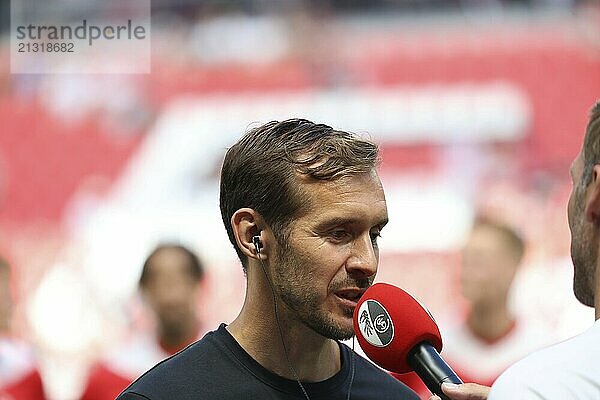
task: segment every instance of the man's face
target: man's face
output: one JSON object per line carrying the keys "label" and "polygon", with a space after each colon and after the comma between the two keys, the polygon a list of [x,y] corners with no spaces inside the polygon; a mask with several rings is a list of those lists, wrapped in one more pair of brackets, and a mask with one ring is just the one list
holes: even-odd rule
{"label": "man's face", "polygon": [[273,282],[280,297],[290,311],[290,317],[299,321],[325,337],[336,339],[350,338],[353,334],[352,315],[358,299],[371,284],[376,274],[379,256],[377,241],[380,231],[387,222],[387,208],[383,190],[378,175],[374,172],[334,181],[310,183],[300,183],[302,189],[310,193],[310,205],[305,213],[290,224],[288,241],[277,245],[274,263]]}
{"label": "man's face", "polygon": [[568,205],[568,219],[571,232],[571,256],[574,267],[574,282],[573,284],[575,297],[583,304],[590,306],[594,306],[594,294],[596,269],[596,265],[598,254],[598,250],[595,244],[594,238],[597,234],[594,230],[593,224],[587,221],[585,215],[585,199],[586,189],[581,181],[584,166],[583,155],[581,152],[572,164],[570,172],[573,186]]}
{"label": "man's face", "polygon": [[148,277],[143,289],[144,296],[149,305],[156,315],[162,326],[167,329],[176,329],[180,326],[187,323],[189,319],[194,317],[198,283],[191,275],[188,256],[178,249],[166,248],[161,250],[152,256]]}
{"label": "man's face", "polygon": [[463,296],[474,305],[486,305],[505,301],[516,272],[518,264],[507,243],[502,233],[490,226],[481,225],[474,228],[469,237],[462,253],[461,288]]}

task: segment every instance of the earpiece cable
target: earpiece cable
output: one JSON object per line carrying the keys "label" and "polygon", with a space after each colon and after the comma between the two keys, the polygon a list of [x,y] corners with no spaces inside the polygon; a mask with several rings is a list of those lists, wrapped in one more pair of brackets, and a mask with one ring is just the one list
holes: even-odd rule
{"label": "earpiece cable", "polygon": [[[300,379],[298,374],[293,366],[290,359],[278,315],[277,300],[274,287],[267,273],[266,268],[262,259],[259,244],[259,240],[253,240],[257,255],[259,259],[262,270],[269,285],[272,295],[274,312],[276,323],[284,352],[284,355],[289,369],[293,375],[301,390],[307,400],[311,400]],[[347,400],[350,400],[351,392],[352,387],[355,375],[355,353],[354,349],[355,343],[355,337],[352,338],[351,361],[351,374],[347,396]]]}
{"label": "earpiece cable", "polygon": [[279,319],[277,305],[277,301],[275,292],[274,287],[266,271],[266,268],[262,259],[258,242],[254,242],[257,254],[264,274],[270,287],[272,295],[273,301],[273,305],[275,316],[276,323],[279,333],[286,361],[290,370],[291,371],[301,390],[307,400],[311,400],[307,392],[302,384],[296,371],[292,364],[288,354],[287,346],[286,346],[283,333]]}

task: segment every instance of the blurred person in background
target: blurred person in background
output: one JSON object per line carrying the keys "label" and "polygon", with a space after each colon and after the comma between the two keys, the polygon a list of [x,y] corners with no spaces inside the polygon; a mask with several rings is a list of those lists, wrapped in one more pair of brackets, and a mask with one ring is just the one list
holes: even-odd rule
{"label": "blurred person in background", "polygon": [[[568,222],[571,233],[571,256],[574,268],[573,289],[576,298],[583,304],[595,308],[595,322],[589,329],[570,339],[535,352],[509,367],[494,383],[487,400],[524,399],[553,400],[567,400],[596,399],[600,398],[600,314],[600,124],[600,101],[591,110],[581,150],[571,165],[570,172],[573,185],[567,208]],[[446,387],[445,393],[454,394],[461,388]],[[433,396],[431,400],[439,400],[438,396]]]}
{"label": "blurred person in background", "polygon": [[11,293],[11,273],[10,266],[4,259],[0,258],[0,400],[41,400],[45,398],[42,380],[36,364],[32,349],[26,344],[14,337],[10,323],[13,305]]}
{"label": "blurred person in background", "polygon": [[403,384],[358,355],[340,341],[354,336],[352,316],[359,298],[373,282],[379,262],[378,238],[388,219],[385,197],[377,172],[378,146],[352,134],[301,119],[274,121],[249,131],[227,151],[221,172],[220,201],[222,218],[230,240],[236,251],[247,279],[246,296],[240,314],[228,325],[224,323],[191,346],[148,371],[125,390],[118,399],[301,399],[414,399],[419,397]]}
{"label": "blurred person in background", "polygon": [[[509,305],[509,296],[514,279],[522,261],[525,250],[525,243],[517,232],[512,227],[492,218],[481,217],[476,220],[462,251],[462,265],[460,275],[460,285],[462,294],[469,304],[465,318],[458,317],[456,322],[443,329],[444,346],[442,355],[462,380],[469,382],[475,382],[490,386],[507,367],[530,352],[549,342],[547,336],[524,321],[516,318]],[[422,398],[430,397],[430,392],[414,373],[397,376],[420,394]]]}
{"label": "blurred person in background", "polygon": [[444,353],[446,358],[463,379],[490,386],[507,367],[531,351],[547,343],[546,336],[523,320],[519,320],[511,308],[509,298],[514,279],[522,262],[525,251],[525,243],[519,234],[513,227],[493,219],[482,218],[476,221],[462,252],[462,265],[460,277],[461,293],[468,303],[467,317],[460,324],[450,327],[446,333]]}
{"label": "blurred person in background", "polygon": [[204,269],[196,254],[184,246],[172,244],[161,244],[146,258],[139,281],[139,288],[144,301],[149,307],[156,318],[156,331],[151,334],[138,335],[123,346],[113,351],[92,367],[81,400],[114,400],[124,388],[145,371],[162,360],[176,353],[201,337],[201,325],[198,315],[198,294],[204,275]]}
{"label": "blurred person in background", "polygon": [[499,377],[493,386],[489,396],[489,400],[518,399],[562,400],[593,399],[600,398],[600,316],[600,181],[600,101],[592,109],[584,138],[582,149],[571,166],[570,173],[573,185],[567,209],[569,227],[571,231],[571,256],[574,268],[573,289],[576,298],[584,305],[595,308],[595,323],[586,331],[568,340],[534,353],[515,364]]}

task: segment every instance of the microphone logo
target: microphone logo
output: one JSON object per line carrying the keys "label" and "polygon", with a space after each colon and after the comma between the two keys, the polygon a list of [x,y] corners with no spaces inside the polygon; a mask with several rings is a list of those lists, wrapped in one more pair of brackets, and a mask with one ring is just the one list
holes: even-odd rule
{"label": "microphone logo", "polygon": [[389,318],[384,314],[380,314],[375,318],[374,325],[376,332],[380,334],[385,334],[385,333],[389,328],[391,326]]}
{"label": "microphone logo", "polygon": [[384,347],[390,344],[394,336],[394,329],[392,321],[386,309],[378,302],[376,300],[368,299],[361,304],[358,314],[359,316],[359,323],[358,323],[360,332],[367,342],[377,347]]}

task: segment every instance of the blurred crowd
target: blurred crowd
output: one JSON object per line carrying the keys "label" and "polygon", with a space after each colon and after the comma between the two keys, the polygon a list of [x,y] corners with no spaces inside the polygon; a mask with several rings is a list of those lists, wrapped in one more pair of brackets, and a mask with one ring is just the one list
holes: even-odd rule
{"label": "blurred crowd", "polygon": [[[490,7],[498,8],[519,6],[524,7],[553,7],[568,8],[573,7],[585,0],[379,0],[375,1],[361,0],[329,0],[325,1],[305,0],[288,0],[284,1],[270,0],[205,0],[201,1],[187,0],[162,0],[153,2],[154,12],[170,12],[191,20],[200,16],[209,16],[219,12],[269,13],[293,9],[306,9],[312,11],[337,13],[341,12],[370,11],[379,12],[383,10],[435,12],[440,10],[451,10],[455,9],[468,11],[472,9]],[[81,0],[71,12],[63,13],[64,18],[78,14],[90,15],[98,10],[93,1]],[[1,31],[7,30],[9,25],[9,0],[2,0],[0,4],[0,23]],[[70,1],[64,0],[57,3],[68,5]]]}

